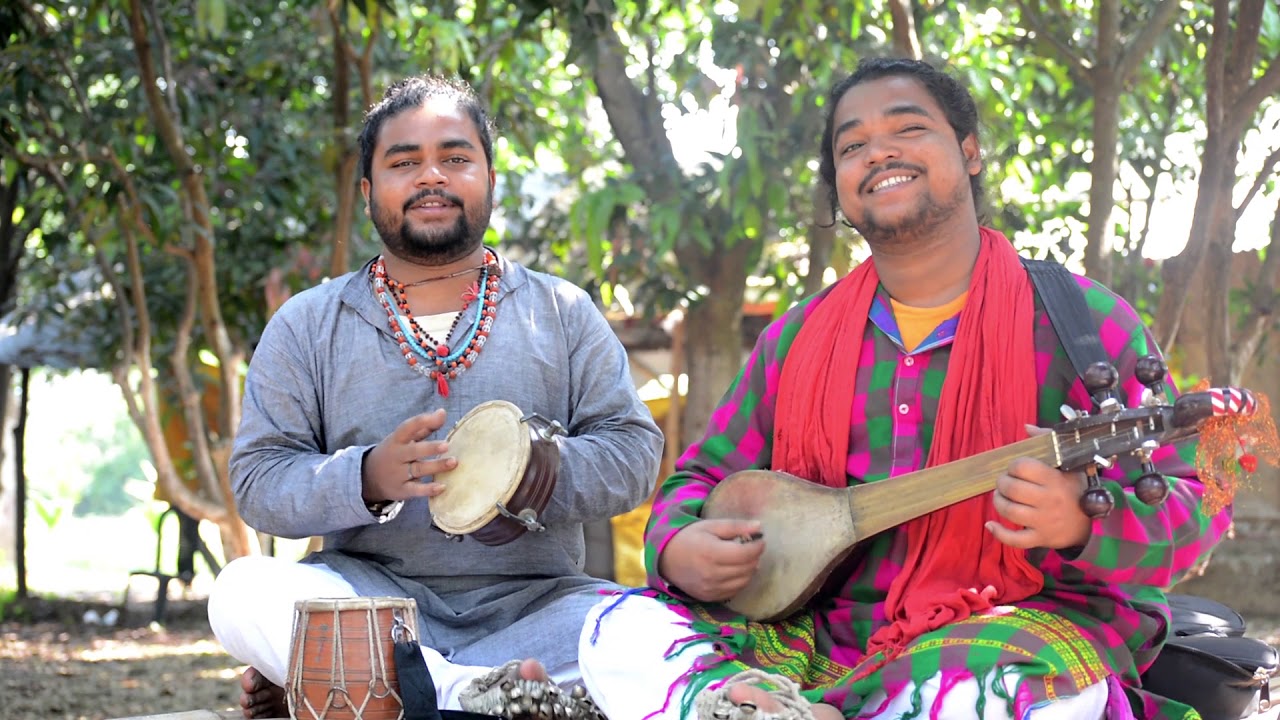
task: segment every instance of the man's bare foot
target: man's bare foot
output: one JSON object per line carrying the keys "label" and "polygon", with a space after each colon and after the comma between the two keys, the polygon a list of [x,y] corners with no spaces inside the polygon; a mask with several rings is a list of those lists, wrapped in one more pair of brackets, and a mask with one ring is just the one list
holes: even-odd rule
{"label": "man's bare foot", "polygon": [[239,701],[245,719],[264,718],[285,718],[289,716],[283,688],[274,684],[253,667],[248,667],[241,676],[240,683],[242,691]]}
{"label": "man's bare foot", "polygon": [[[785,710],[783,704],[768,691],[761,687],[745,683],[740,683],[729,686],[726,696],[733,705],[740,707],[744,705],[754,706],[760,714],[776,713]],[[817,704],[810,707],[815,720],[843,720],[843,714],[833,706],[825,704]]]}

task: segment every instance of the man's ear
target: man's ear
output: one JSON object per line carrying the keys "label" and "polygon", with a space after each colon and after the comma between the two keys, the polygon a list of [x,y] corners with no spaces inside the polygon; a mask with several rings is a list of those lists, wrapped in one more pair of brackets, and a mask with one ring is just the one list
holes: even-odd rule
{"label": "man's ear", "polygon": [[370,198],[371,184],[367,178],[361,178],[360,184],[361,192],[365,201],[364,214],[369,217],[371,212],[370,208],[371,204]]}
{"label": "man's ear", "polygon": [[983,160],[980,146],[975,135],[971,133],[961,143],[962,152],[966,159],[966,169],[971,176],[976,176],[983,170]]}

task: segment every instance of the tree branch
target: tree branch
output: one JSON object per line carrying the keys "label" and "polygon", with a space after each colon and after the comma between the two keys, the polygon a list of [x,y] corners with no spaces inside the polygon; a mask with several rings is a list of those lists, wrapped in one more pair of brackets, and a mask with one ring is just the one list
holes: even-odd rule
{"label": "tree branch", "polygon": [[1085,57],[1076,53],[1069,44],[1063,41],[1050,31],[1045,23],[1039,0],[1015,0],[1027,27],[1039,38],[1046,42],[1052,54],[1059,60],[1085,78],[1087,82],[1091,82],[1093,65]]}
{"label": "tree branch", "polygon": [[170,47],[164,25],[152,0],[148,0],[145,9],[151,20],[151,25],[154,29],[161,61],[161,68],[167,83],[173,90],[167,94],[169,112],[176,118],[180,116],[180,110],[177,103],[177,79],[173,68]]}
{"label": "tree branch", "polygon": [[1149,19],[1142,27],[1139,33],[1123,52],[1116,67],[1122,87],[1126,85],[1142,62],[1152,50],[1162,34],[1167,31],[1180,10],[1180,0],[1161,0],[1161,4],[1153,10]]}
{"label": "tree branch", "polygon": [[[1245,197],[1237,208],[1235,214],[1237,221],[1241,218],[1248,206],[1270,177],[1280,159],[1280,147],[1276,147],[1264,161],[1261,168],[1250,189]],[[1280,251],[1280,246],[1277,246],[1277,251]]]}
{"label": "tree branch", "polygon": [[[150,372],[152,367],[150,327],[151,322],[146,302],[145,287],[137,241],[134,231],[139,228],[134,222],[138,217],[138,208],[128,208],[123,198],[118,196],[117,200],[125,221],[120,224],[126,245],[126,263],[130,276],[130,295],[138,325],[137,335],[134,346],[139,374],[139,392],[143,403],[142,422],[138,426],[146,438],[153,454],[161,484],[173,502],[190,515],[221,524],[227,517],[232,507],[209,501],[199,494],[192,492],[182,483],[167,446],[159,420],[159,396]],[[203,423],[189,427],[189,438],[194,444],[200,437],[194,431],[203,428]],[[195,293],[197,283],[189,282],[189,293]],[[193,446],[191,456],[197,460],[201,454]],[[129,323],[127,314],[121,320],[127,327]],[[182,338],[178,337],[178,344],[182,345]],[[179,374],[187,372],[184,366]]]}
{"label": "tree branch", "polygon": [[1247,113],[1241,112],[1245,123],[1266,99],[1276,96],[1280,91],[1280,53],[1270,58],[1267,70],[1250,85],[1240,96],[1236,104],[1238,108],[1245,108],[1249,109]]}
{"label": "tree branch", "polygon": [[581,14],[579,22],[590,23],[591,27],[583,29],[596,37],[597,61],[593,70],[593,79],[614,133],[623,149],[626,159],[637,171],[637,178],[651,198],[659,202],[674,198],[679,191],[680,171],[669,139],[666,135],[657,98],[643,95],[627,74],[626,59],[627,53],[613,27],[611,19],[601,10],[591,14]]}
{"label": "tree branch", "polygon": [[[218,434],[224,442],[232,438],[239,424],[240,406],[238,365],[239,357],[233,346],[222,315],[215,272],[214,235],[209,202],[202,179],[191,158],[186,152],[178,117],[168,112],[164,98],[158,87],[147,27],[144,19],[140,0],[130,0],[130,28],[143,87],[151,113],[170,159],[176,167],[185,202],[189,203],[192,230],[195,234],[193,245],[195,254],[202,323],[213,352],[219,361],[222,419]],[[170,90],[177,91],[170,81]]]}
{"label": "tree branch", "polygon": [[892,28],[893,45],[896,51],[915,59],[919,59],[923,56],[911,5],[913,0],[889,0]]}
{"label": "tree branch", "polygon": [[1232,35],[1231,51],[1227,63],[1227,85],[1229,97],[1238,95],[1244,91],[1253,75],[1254,65],[1259,47],[1259,38],[1262,28],[1262,18],[1266,3],[1275,0],[1240,0],[1237,9],[1235,26]]}

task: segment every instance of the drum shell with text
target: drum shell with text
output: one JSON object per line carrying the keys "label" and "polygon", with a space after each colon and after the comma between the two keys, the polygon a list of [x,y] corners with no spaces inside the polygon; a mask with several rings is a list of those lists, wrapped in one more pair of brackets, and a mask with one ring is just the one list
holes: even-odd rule
{"label": "drum shell with text", "polygon": [[295,605],[293,635],[285,690],[291,717],[297,720],[402,720],[403,705],[398,674],[394,659],[394,642],[401,633],[404,639],[417,641],[417,605],[413,599],[384,597],[349,598],[300,600]]}
{"label": "drum shell with text", "polygon": [[451,536],[469,536],[486,545],[501,545],[513,541],[529,530],[524,524],[503,514],[502,510],[536,519],[541,518],[555,488],[559,463],[559,447],[554,437],[561,427],[539,416],[523,414],[514,404],[504,401],[488,401],[478,405],[459,419],[446,438],[449,448],[447,454],[458,459],[455,469],[436,474],[434,479],[444,485],[444,492],[429,501],[433,525]]}

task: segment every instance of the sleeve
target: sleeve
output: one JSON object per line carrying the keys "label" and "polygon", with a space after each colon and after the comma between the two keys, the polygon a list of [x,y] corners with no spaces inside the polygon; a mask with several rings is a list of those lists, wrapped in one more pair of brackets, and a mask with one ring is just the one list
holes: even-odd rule
{"label": "sleeve", "polygon": [[255,530],[286,538],[302,538],[330,533],[379,522],[364,504],[360,480],[363,456],[372,446],[352,446],[328,454],[322,444],[321,411],[316,389],[321,386],[313,364],[299,359],[311,356],[299,350],[311,342],[305,333],[295,333],[290,324],[286,305],[270,320],[254,353],[245,381],[242,416],[229,464],[231,485],[241,517]]}
{"label": "sleeve", "polygon": [[649,410],[636,393],[624,347],[588,296],[580,291],[562,302],[567,335],[571,407],[566,436],[560,438],[560,468],[556,486],[546,511],[548,521],[584,522],[607,518],[636,508],[650,496],[656,483],[664,439]]}
{"label": "sleeve", "polygon": [[[1196,443],[1192,440],[1159,448],[1153,455],[1153,463],[1170,485],[1170,493],[1162,504],[1150,506],[1137,499],[1132,488],[1142,472],[1136,459],[1125,457],[1100,477],[1115,499],[1115,507],[1108,516],[1093,520],[1091,539],[1073,559],[1063,552],[1063,560],[1087,576],[1107,584],[1134,584],[1167,588],[1196,566],[1220,540],[1232,520],[1230,506],[1211,516],[1202,511],[1204,487],[1194,470]],[[1133,309],[1123,300],[1102,287],[1082,280],[1090,307],[1094,310],[1103,344],[1121,377],[1116,392],[1128,407],[1140,406],[1144,386],[1133,376],[1137,359],[1148,354],[1161,355],[1153,338]],[[1088,407],[1089,395],[1078,378],[1068,394],[1078,407]],[[1170,374],[1163,385],[1171,401],[1177,390]]]}
{"label": "sleeve", "polygon": [[717,483],[728,475],[743,470],[771,467],[774,418],[778,383],[781,373],[781,359],[799,327],[799,322],[789,322],[795,316],[790,313],[766,328],[759,337],[750,356],[712,414],[703,437],[688,448],[676,464],[676,470],[659,488],[645,535],[645,562],[648,586],[677,597],[685,597],[679,590],[667,584],[657,571],[659,557],[673,537],[682,529],[697,521],[706,498]]}

